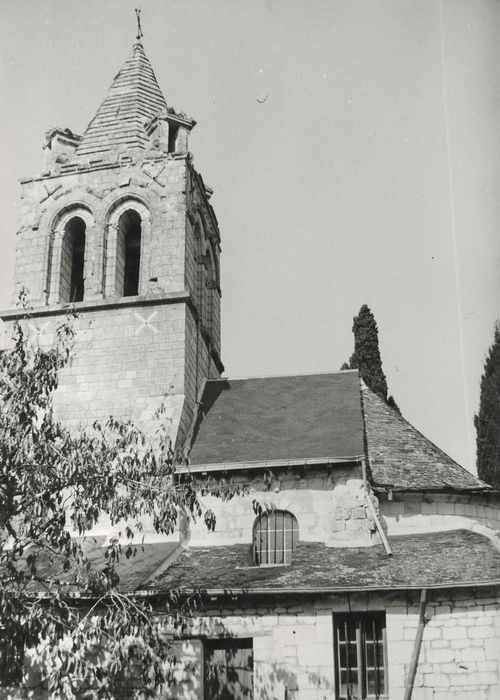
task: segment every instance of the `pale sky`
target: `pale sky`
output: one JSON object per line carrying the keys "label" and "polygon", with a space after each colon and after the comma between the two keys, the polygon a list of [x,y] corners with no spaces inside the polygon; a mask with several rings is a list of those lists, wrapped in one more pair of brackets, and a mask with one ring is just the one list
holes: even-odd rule
{"label": "pale sky", "polygon": [[[477,410],[482,367],[499,313],[500,220],[500,1],[494,0],[142,0],[143,44],[168,103],[199,121],[190,139],[196,167],[215,192],[212,201],[222,233],[223,357],[228,377],[338,370],[352,352],[352,318],[364,302],[370,306],[378,322],[382,357],[389,387],[406,418],[465,467],[474,469],[475,441],[473,414]],[[18,178],[39,174],[42,164],[41,144],[43,133],[56,124],[82,134],[131,48],[135,35],[134,0],[0,0],[0,41],[1,207],[0,308],[11,308],[14,246],[20,208]]]}

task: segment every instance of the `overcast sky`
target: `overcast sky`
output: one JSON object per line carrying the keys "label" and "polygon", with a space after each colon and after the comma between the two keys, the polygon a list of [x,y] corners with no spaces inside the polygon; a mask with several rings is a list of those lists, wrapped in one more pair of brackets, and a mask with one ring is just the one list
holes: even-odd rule
{"label": "overcast sky", "polygon": [[[190,141],[196,167],[215,190],[212,200],[222,235],[223,358],[228,376],[336,371],[352,352],[352,317],[366,302],[378,321],[383,362],[390,388],[406,418],[464,466],[474,469],[475,453],[473,415],[477,408],[482,367],[499,313],[500,226],[500,1],[492,0],[156,0],[142,1],[144,46],[168,103],[198,119]],[[131,48],[135,34],[134,0],[0,0],[1,245],[0,270],[0,307],[11,307],[13,258],[20,205],[18,179],[41,171],[43,133],[56,124],[82,134]]]}

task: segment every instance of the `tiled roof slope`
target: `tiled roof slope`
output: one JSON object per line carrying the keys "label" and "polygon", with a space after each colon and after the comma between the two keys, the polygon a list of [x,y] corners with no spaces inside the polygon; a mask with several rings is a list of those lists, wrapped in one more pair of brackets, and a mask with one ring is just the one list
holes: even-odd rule
{"label": "tiled roof slope", "polygon": [[407,421],[385,403],[362,383],[362,395],[368,464],[371,474],[372,485],[405,490],[463,490],[492,489],[486,484],[458,464],[418,431]]}
{"label": "tiled roof slope", "polygon": [[77,155],[90,157],[95,156],[101,157],[112,149],[121,148],[145,148],[147,141],[144,124],[159,112],[168,108],[158,84],[155,75],[141,43],[136,43],[133,47],[132,52],[114,79],[106,97],[88,126],[76,151]]}
{"label": "tiled roof slope", "polygon": [[334,374],[324,374],[232,380],[224,379],[207,382],[202,399],[198,423],[194,432],[194,442],[189,456],[191,465],[203,464],[246,463],[277,460],[323,459],[363,456],[363,429],[359,391],[358,372],[342,372]]}
{"label": "tiled roof slope", "polygon": [[[125,592],[131,592],[144,587],[147,580],[165,560],[171,556],[178,546],[178,542],[156,542],[137,545],[133,555],[128,559],[124,553],[116,566],[116,571],[120,579],[120,591]],[[40,577],[50,577],[70,585],[75,573],[72,569],[67,572],[63,572],[63,556],[59,561],[57,556],[49,554],[47,550],[42,550],[37,557],[37,571]],[[81,542],[83,553],[91,563],[94,571],[98,571],[106,565],[105,555],[107,538],[103,536],[90,536],[85,538],[76,538]],[[27,556],[31,550],[27,549],[25,555]],[[34,584],[35,590],[38,588],[38,584]]]}
{"label": "tiled roof slope", "polygon": [[408,588],[470,584],[500,580],[500,553],[488,539],[472,531],[459,530],[426,534],[404,535],[390,538],[394,556],[388,557],[382,545],[358,548],[335,548],[312,542],[299,542],[290,566],[260,567],[251,565],[250,545],[233,545],[189,548],[164,572],[151,584],[153,588],[163,591],[172,589],[228,591],[245,590],[250,592],[260,590],[338,589],[389,589],[395,587]]}

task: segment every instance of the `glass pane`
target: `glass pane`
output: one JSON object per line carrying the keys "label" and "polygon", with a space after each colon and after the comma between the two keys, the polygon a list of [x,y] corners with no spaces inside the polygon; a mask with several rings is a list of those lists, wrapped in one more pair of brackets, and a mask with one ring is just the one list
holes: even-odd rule
{"label": "glass pane", "polygon": [[356,634],[357,626],[355,621],[350,621],[348,622],[347,623],[347,635],[349,640],[351,641],[356,642]]}
{"label": "glass pane", "polygon": [[366,664],[367,668],[374,668],[375,666],[375,649],[373,644],[368,642],[366,644]]}

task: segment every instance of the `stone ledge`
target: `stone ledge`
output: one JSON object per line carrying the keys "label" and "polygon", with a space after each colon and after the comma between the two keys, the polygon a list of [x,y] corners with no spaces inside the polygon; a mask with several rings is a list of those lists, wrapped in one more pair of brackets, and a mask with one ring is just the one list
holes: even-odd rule
{"label": "stone ledge", "polygon": [[189,291],[184,290],[179,292],[164,293],[155,295],[150,294],[132,297],[125,297],[78,302],[73,304],[56,304],[25,310],[15,309],[0,311],[0,319],[4,321],[11,320],[18,320],[27,318],[60,315],[64,315],[72,311],[78,313],[82,313],[99,310],[106,310],[149,305],[160,305],[180,303],[186,303],[193,308],[193,301]]}

